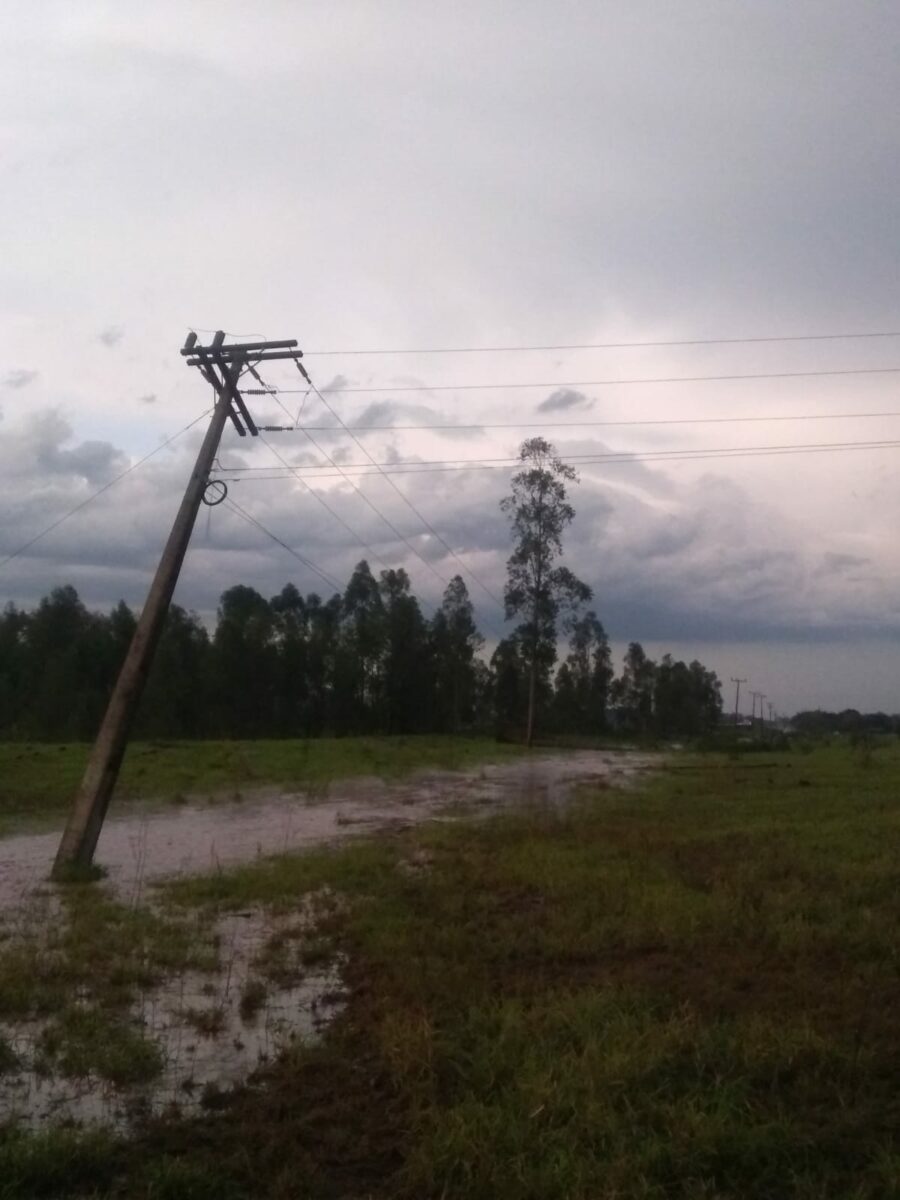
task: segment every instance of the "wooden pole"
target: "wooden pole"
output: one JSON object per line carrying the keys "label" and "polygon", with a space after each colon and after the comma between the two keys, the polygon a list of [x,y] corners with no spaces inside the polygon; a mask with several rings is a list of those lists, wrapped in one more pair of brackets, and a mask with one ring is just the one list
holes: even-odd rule
{"label": "wooden pole", "polygon": [[58,880],[90,867],[107,809],[116,783],[131,727],[146,681],[225,424],[232,412],[228,392],[221,388],[208,428],[112,695],[90,757],[54,862],[52,877]]}
{"label": "wooden pole", "polygon": [[747,678],[742,678],[730,677],[732,682],[736,684],[736,691],[734,715],[734,722],[736,728],[739,720],[739,701],[741,684],[747,682]]}

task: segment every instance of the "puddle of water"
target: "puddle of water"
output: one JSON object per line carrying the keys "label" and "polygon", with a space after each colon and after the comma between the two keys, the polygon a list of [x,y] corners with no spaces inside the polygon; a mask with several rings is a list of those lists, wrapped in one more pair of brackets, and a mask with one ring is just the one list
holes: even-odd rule
{"label": "puddle of water", "polygon": [[[302,936],[314,915],[309,909],[283,916],[256,909],[219,918],[219,971],[190,971],[162,981],[139,995],[128,1015],[134,1029],[160,1049],[164,1069],[151,1084],[117,1087],[94,1075],[71,1079],[52,1067],[42,1045],[50,1020],[0,1025],[0,1033],[19,1061],[12,1069],[0,1070],[0,1121],[14,1119],[32,1127],[60,1121],[99,1122],[124,1129],[138,1116],[174,1110],[185,1112],[215,1101],[215,1094],[242,1081],[294,1041],[314,1038],[342,1005],[340,964],[302,965]],[[245,798],[124,812],[105,823],[96,858],[109,872],[107,886],[121,900],[139,903],[148,884],[181,874],[196,874],[273,854],[424,821],[490,813],[532,805],[562,805],[582,783],[620,784],[657,764],[658,758],[633,752],[580,751],[525,757],[461,772],[428,772],[395,783],[365,777],[337,782],[312,794],[265,789]],[[45,882],[60,836],[55,832],[0,839],[0,938],[32,937],[66,917],[55,888]],[[427,870],[427,863],[410,860],[403,869]],[[282,948],[275,959],[270,951],[274,937]]]}
{"label": "puddle of water", "polygon": [[[255,909],[222,917],[216,927],[223,969],[217,972],[189,971],[162,981],[139,995],[127,1016],[132,1027],[157,1047],[163,1062],[162,1074],[146,1084],[116,1086],[94,1074],[68,1078],[47,1058],[43,1040],[50,1020],[0,1024],[0,1033],[18,1061],[0,1075],[0,1123],[11,1121],[34,1128],[60,1122],[96,1123],[126,1129],[135,1119],[164,1112],[190,1112],[215,1102],[216,1095],[245,1080],[254,1070],[297,1042],[313,1041],[342,1006],[341,963],[334,961],[308,968],[301,963],[303,935],[310,927],[311,912],[280,917]],[[267,949],[274,938],[289,951],[280,957],[276,979],[267,965]]]}
{"label": "puddle of water", "polygon": [[[108,883],[119,897],[137,901],[146,884],[179,875],[202,873],[274,854],[393,827],[414,824],[455,811],[493,811],[538,803],[563,804],[576,785],[592,781],[619,784],[652,767],[659,759],[632,751],[577,751],[544,755],[531,755],[462,772],[434,771],[389,783],[377,778],[361,777],[335,782],[314,792],[261,789],[239,800],[232,799],[126,811],[107,820],[100,837],[96,859],[109,872]],[[45,883],[58,845],[59,831],[0,838],[0,914],[16,908]]]}

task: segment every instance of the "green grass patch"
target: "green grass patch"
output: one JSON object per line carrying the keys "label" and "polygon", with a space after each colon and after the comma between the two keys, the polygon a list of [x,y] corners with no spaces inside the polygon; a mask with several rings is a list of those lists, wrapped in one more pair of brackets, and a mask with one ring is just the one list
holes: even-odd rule
{"label": "green grass patch", "polygon": [[67,1076],[81,1078],[92,1074],[119,1086],[148,1082],[161,1073],[164,1063],[161,1051],[155,1043],[145,1037],[135,1023],[95,1007],[70,1007],[54,1018],[42,1033],[40,1046],[46,1067]]}
{"label": "green grass patch", "polygon": [[147,1197],[215,1185],[216,1194],[433,1200],[885,1200],[900,1196],[900,1026],[896,998],[900,975],[900,753],[886,746],[865,759],[838,747],[809,753],[675,758],[666,773],[635,791],[588,791],[573,808],[461,825],[436,824],[388,839],[275,859],[171,887],[169,897],[189,913],[261,903],[288,910],[327,889],[317,936],[339,946],[347,957],[348,1006],[320,1045],[294,1050],[207,1117],[159,1124],[119,1151],[112,1183],[104,1161],[95,1184],[97,1194]]}
{"label": "green grass patch", "polygon": [[64,914],[45,921],[40,928],[21,935],[13,933],[0,943],[0,1019],[9,1020],[55,1016],[68,1010],[75,995],[91,1006],[110,1012],[125,1010],[140,992],[167,975],[176,975],[189,968],[212,970],[217,964],[217,952],[207,923],[189,912],[169,915],[117,903],[95,885],[72,885],[63,890]]}
{"label": "green grass patch", "polygon": [[56,1129],[41,1133],[28,1133],[22,1130],[0,1129],[0,1200],[18,1200],[25,1197],[50,1200],[55,1197],[76,1195],[88,1197],[103,1194],[115,1175],[118,1158],[115,1140],[110,1134],[101,1130],[83,1131],[71,1129]]}
{"label": "green grass patch", "polygon": [[[299,740],[213,741],[131,743],[125,758],[118,788],[119,798],[157,798],[175,800],[194,794],[234,797],[244,790],[269,784],[314,788],[340,778],[370,774],[390,780],[420,769],[463,769],[481,762],[502,760],[523,753],[522,748],[482,739],[431,736],[303,739]],[[83,744],[0,743],[0,835],[22,824],[53,823],[67,809],[81,780],[90,747]]]}

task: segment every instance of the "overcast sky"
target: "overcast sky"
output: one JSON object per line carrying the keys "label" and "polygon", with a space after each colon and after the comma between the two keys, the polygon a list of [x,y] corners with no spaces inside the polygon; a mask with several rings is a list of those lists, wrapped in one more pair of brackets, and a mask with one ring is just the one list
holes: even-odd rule
{"label": "overcast sky", "polygon": [[[348,350],[650,342],[900,330],[898,271],[900,172],[900,11],[894,2],[767,2],[428,3],[366,2],[6,3],[0,99],[0,226],[5,232],[0,271],[0,559],[206,410],[209,391],[177,354],[189,328],[299,339],[311,374],[347,425],[468,425],[468,430],[359,432],[378,462],[508,459],[523,437],[543,432],[567,458],[631,452],[638,458],[580,466],[568,562],[595,589],[595,607],[621,653],[628,640],[702,659],[725,679],[739,673],[784,711],[811,706],[900,709],[900,449],[696,458],[700,451],[899,439],[900,415],[900,373],[624,385],[597,381],[900,367],[900,337],[573,351],[355,355]],[[343,525],[297,480],[233,468],[278,466],[272,450],[226,434],[220,458],[234,500],[342,583],[357,560],[407,567],[426,605],[462,569],[486,633],[496,639],[509,536],[497,502],[509,487],[509,466],[398,475],[395,483],[456,553],[452,558],[383,478],[307,477]],[[202,422],[0,571],[0,599],[30,605],[54,586],[71,581],[92,607],[141,602],[202,433]],[[226,506],[201,513],[176,600],[210,615],[223,588],[242,581],[270,596],[291,578],[304,590],[329,588]],[[350,472],[367,457],[350,438],[327,433],[271,435],[277,454],[304,465],[332,456]],[[332,416],[315,396],[304,401],[302,423],[328,425]],[[258,417],[288,423],[272,399],[255,397]],[[420,559],[358,495],[359,487],[421,554]],[[303,380],[283,366],[266,381],[295,389]],[[455,384],[535,385],[453,391]],[[721,423],[719,418],[817,418]],[[293,416],[303,395],[281,397]]]}

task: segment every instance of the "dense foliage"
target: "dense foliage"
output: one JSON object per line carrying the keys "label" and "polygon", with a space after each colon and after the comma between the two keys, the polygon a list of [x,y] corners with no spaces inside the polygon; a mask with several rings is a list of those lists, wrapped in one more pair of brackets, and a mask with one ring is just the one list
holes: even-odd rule
{"label": "dense foliage", "polygon": [[[376,580],[365,561],[358,563],[344,592],[325,599],[288,585],[268,600],[252,587],[239,584],[223,593],[212,633],[197,615],[172,606],[139,714],[136,733],[144,737],[289,737],[371,733],[490,732],[520,738],[526,727],[530,672],[521,629],[499,644],[487,664],[480,655],[483,643],[464,581],[458,575],[449,583],[438,611],[426,618],[403,570],[383,571]],[[135,615],[121,602],[108,614],[90,613],[71,586],[57,588],[29,612],[10,605],[0,615],[0,738],[43,740],[89,739],[97,728],[135,625]],[[553,656],[545,654],[537,680],[537,706],[546,732],[597,735],[614,729],[637,734],[688,735],[706,732],[716,721],[721,707],[718,679],[698,663],[650,662],[637,642],[630,645],[621,679],[614,678],[608,637],[594,612],[570,621],[568,652],[553,677]]]}
{"label": "dense foliage", "polygon": [[506,617],[520,619],[516,632],[519,650],[528,668],[528,701],[526,717],[526,742],[531,745],[535,723],[539,676],[547,673],[556,661],[557,624],[561,611],[572,621],[581,606],[592,598],[591,589],[558,561],[562,551],[562,534],[574,517],[574,510],[567,499],[566,482],[577,481],[577,472],[558,457],[553,446],[540,436],[523,442],[518,458],[524,467],[512,477],[512,492],[501,501],[501,508],[510,520],[515,546],[507,565],[507,582],[504,595]]}
{"label": "dense foliage", "polygon": [[799,712],[792,719],[792,727],[799,732],[814,735],[834,733],[856,735],[865,734],[900,733],[900,714],[887,714],[883,712],[862,713],[855,709],[848,709],[838,712],[822,710],[812,710]]}

